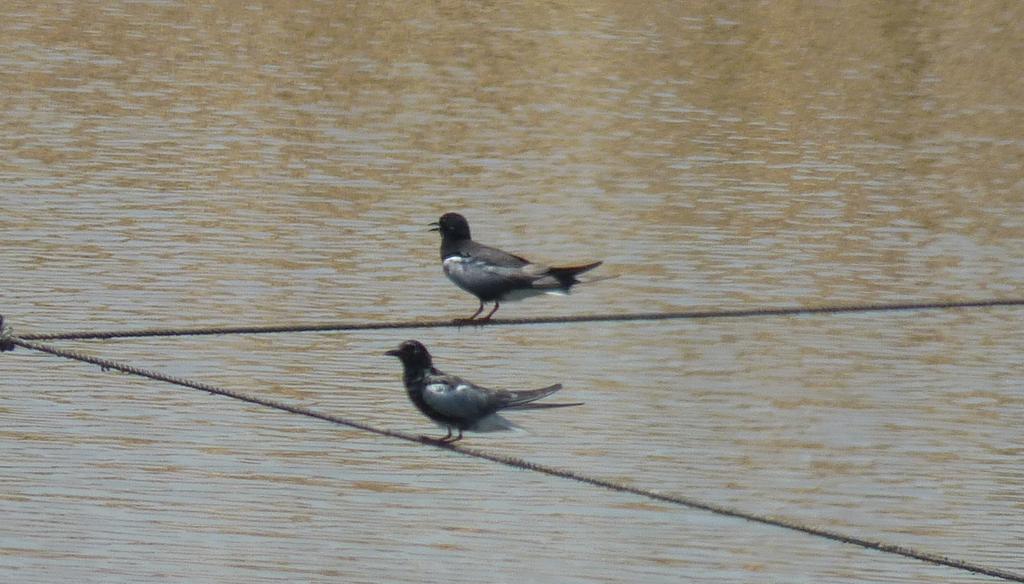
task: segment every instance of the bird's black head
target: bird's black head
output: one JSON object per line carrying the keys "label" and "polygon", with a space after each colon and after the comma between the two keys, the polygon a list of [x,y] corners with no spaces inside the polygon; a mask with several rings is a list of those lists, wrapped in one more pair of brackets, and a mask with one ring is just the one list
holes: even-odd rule
{"label": "bird's black head", "polygon": [[470,230],[468,222],[463,216],[457,213],[446,213],[440,217],[439,221],[431,224],[433,226],[432,231],[440,231],[442,238],[446,241],[454,241],[467,240],[471,239]]}
{"label": "bird's black head", "polygon": [[394,356],[400,359],[407,370],[420,370],[432,367],[432,361],[431,356],[425,346],[421,343],[415,340],[407,340],[399,345],[398,348],[388,351],[384,354]]}

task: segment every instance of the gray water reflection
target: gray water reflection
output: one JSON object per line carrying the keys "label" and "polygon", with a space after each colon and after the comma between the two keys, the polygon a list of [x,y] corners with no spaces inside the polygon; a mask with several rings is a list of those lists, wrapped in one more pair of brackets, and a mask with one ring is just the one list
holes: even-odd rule
{"label": "gray water reflection", "polygon": [[[545,261],[606,260],[602,273],[620,276],[564,297],[503,306],[504,316],[832,303],[1015,297],[1024,278],[1021,166],[1020,5],[996,2],[971,7],[734,5],[715,8],[675,3],[366,6],[311,2],[276,5],[54,2],[0,7],[1,147],[3,312],[19,332],[95,328],[468,316],[476,302],[443,279],[429,222],[450,209],[467,214],[479,239]],[[476,446],[557,466],[1021,571],[1021,422],[1019,309],[962,312],[333,335],[287,335],[67,344],[85,350],[407,431],[434,432],[405,402],[396,364],[380,354],[409,335],[435,348],[442,367],[491,385],[512,387],[562,381],[583,409],[522,414],[523,434],[472,436]],[[0,573],[17,582],[190,580],[241,581],[422,581],[425,573],[451,581],[924,581],[973,580],[966,575],[766,528],[572,485],[20,351],[3,357]]]}

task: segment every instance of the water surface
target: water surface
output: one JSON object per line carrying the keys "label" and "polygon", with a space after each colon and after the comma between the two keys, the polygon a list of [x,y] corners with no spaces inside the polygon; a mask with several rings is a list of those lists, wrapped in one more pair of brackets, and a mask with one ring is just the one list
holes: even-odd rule
{"label": "water surface", "polygon": [[[477,302],[442,278],[430,222],[448,210],[466,214],[478,239],[545,262],[606,261],[599,274],[619,276],[573,293],[503,306],[499,315],[513,317],[662,310],[1015,298],[1024,280],[1022,25],[1020,5],[1004,1],[969,7],[752,3],[717,7],[666,2],[490,5],[452,2],[393,7],[323,1],[268,5],[155,2],[13,2],[0,7],[0,139],[2,312],[19,333],[114,328],[447,318],[472,314]],[[411,335],[430,346],[441,368],[498,388],[561,383],[582,408],[516,414],[526,433],[470,435],[469,445],[617,481],[1022,572],[1022,310],[995,308],[939,312],[409,331],[64,342],[72,348],[398,430],[436,433],[403,397],[397,362],[381,354]],[[20,350],[3,356],[0,575],[17,582],[274,581],[594,581],[935,582],[992,580],[730,518],[599,490]]]}

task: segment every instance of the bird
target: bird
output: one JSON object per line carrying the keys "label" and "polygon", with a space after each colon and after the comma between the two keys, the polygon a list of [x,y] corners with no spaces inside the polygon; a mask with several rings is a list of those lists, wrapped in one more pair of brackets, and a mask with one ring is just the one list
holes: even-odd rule
{"label": "bird", "polygon": [[[468,221],[461,214],[450,212],[442,215],[438,221],[430,224],[432,231],[439,231],[442,238],[440,249],[443,271],[454,284],[477,297],[480,303],[476,312],[467,319],[456,319],[463,321],[473,321],[484,309],[485,303],[494,302],[494,308],[484,317],[476,322],[487,321],[499,310],[501,301],[514,301],[542,294],[553,294],[566,295],[575,284],[582,283],[576,276],[600,266],[603,262],[599,261],[577,266],[551,267],[531,261],[496,248],[484,245],[472,240]],[[608,277],[589,279],[587,283]]]}
{"label": "bird", "polygon": [[11,327],[4,324],[4,317],[0,314],[0,352],[13,351],[15,347],[14,341],[12,340],[13,334]]}
{"label": "bird", "polygon": [[[558,403],[538,404],[532,403],[551,395],[564,387],[559,383],[538,389],[514,391],[490,389],[476,385],[459,377],[447,374],[433,367],[432,357],[426,347],[418,340],[408,340],[384,354],[399,358],[403,366],[403,380],[409,398],[419,411],[442,427],[447,428],[447,435],[439,439],[423,438],[441,443],[455,442],[462,439],[464,430],[483,432],[514,429],[518,426],[496,413],[501,410],[516,409],[535,409],[577,406],[583,403]],[[458,429],[458,436],[453,438],[453,429]]]}

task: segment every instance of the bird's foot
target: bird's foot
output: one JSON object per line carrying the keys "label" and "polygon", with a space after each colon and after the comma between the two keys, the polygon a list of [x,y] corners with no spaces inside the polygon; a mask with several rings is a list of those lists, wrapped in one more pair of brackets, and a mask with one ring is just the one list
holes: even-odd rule
{"label": "bird's foot", "polygon": [[450,436],[438,438],[428,436],[424,435],[420,435],[419,438],[422,443],[437,445],[439,446],[448,445],[456,439]]}
{"label": "bird's foot", "polygon": [[490,318],[459,318],[453,319],[452,324],[459,327],[470,325],[479,325],[487,322]]}

